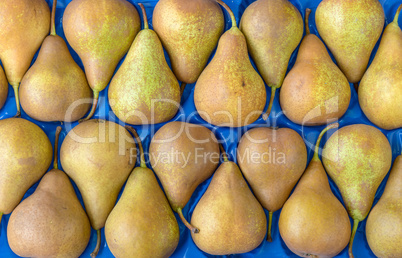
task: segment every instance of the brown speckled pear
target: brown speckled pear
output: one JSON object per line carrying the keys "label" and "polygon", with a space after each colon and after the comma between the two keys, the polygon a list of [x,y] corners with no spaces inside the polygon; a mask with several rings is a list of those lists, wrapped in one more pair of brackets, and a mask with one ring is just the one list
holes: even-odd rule
{"label": "brown speckled pear", "polygon": [[148,28],[148,22],[143,4],[139,4],[143,10],[144,29],[138,33],[123,63],[114,76],[109,86],[108,95],[110,105],[113,111],[119,119],[126,123],[133,124],[154,124],[168,121],[176,114],[180,104],[180,89],[178,81],[166,62],[162,45],[156,33],[152,30]]}
{"label": "brown speckled pear", "polygon": [[23,78],[20,88],[20,100],[22,108],[28,115],[36,120],[49,122],[60,121],[70,122],[75,121],[83,117],[90,107],[90,104],[84,100],[92,97],[91,90],[88,85],[85,75],[81,68],[76,64],[71,55],[66,44],[62,38],[56,35],[55,24],[55,13],[58,0],[54,0],[53,5],[50,35],[46,37],[42,45],[37,58],[34,64],[27,72]]}
{"label": "brown speckled pear", "polygon": [[190,199],[197,186],[203,182],[212,175],[219,163],[219,147],[216,139],[214,135],[210,130],[203,126],[182,122],[169,122],[157,131],[151,141],[149,149],[149,156],[151,164],[162,185],[168,199],[173,210],[178,213],[183,223],[192,231],[197,231],[197,229],[190,225],[183,215],[182,210]]}
{"label": "brown speckled pear", "polygon": [[100,229],[104,227],[107,218],[115,204],[119,193],[123,185],[127,179],[135,164],[135,158],[136,150],[135,145],[128,131],[123,127],[113,122],[102,120],[92,119],[79,124],[68,133],[61,147],[60,154],[60,159],[62,166],[66,173],[76,184],[82,196],[87,214],[88,214],[92,227],[97,231],[98,241],[95,249],[91,256],[95,257],[99,251],[101,240]]}
{"label": "brown speckled pear", "polygon": [[214,57],[201,74],[196,84],[194,91],[194,100],[195,106],[200,116],[209,123],[219,126],[238,127],[247,125],[256,121],[262,114],[266,101],[266,89],[263,81],[251,64],[247,50],[247,45],[246,40],[242,32],[236,27],[236,20],[233,13],[227,5],[220,0],[217,0],[230,14],[232,22],[232,27],[222,35],[219,41],[217,50]]}
{"label": "brown speckled pear", "polygon": [[47,170],[52,160],[52,146],[47,136],[40,127],[29,121],[21,118],[9,118],[0,120],[0,210],[0,222],[2,215],[11,213],[21,200],[25,193],[34,183],[38,181]]}
{"label": "brown speckled pear", "polygon": [[237,160],[245,178],[251,187],[255,195],[263,207],[269,211],[268,231],[267,240],[272,242],[271,231],[272,217],[273,213],[281,208],[289,196],[290,192],[296,184],[306,167],[307,163],[307,152],[305,144],[301,136],[293,130],[288,128],[283,128],[277,129],[261,127],[252,129],[246,132],[242,137],[239,143],[237,151]]}
{"label": "brown speckled pear", "polygon": [[217,3],[213,0],[159,0],[156,5],[153,14],[153,27],[160,38],[169,55],[171,62],[173,71],[178,79],[184,83],[194,83],[198,78],[204,68],[222,33],[224,28],[224,17],[221,9]]}
{"label": "brown speckled pear", "polygon": [[112,77],[118,63],[129,49],[136,35],[140,29],[140,19],[136,8],[129,2],[125,0],[73,0],[68,4],[63,15],[63,28],[67,41],[79,56],[83,64],[89,85],[92,88],[94,97],[91,110],[85,120],[91,118],[95,112],[99,96],[99,92],[105,89]]}
{"label": "brown speckled pear", "polygon": [[34,193],[27,198],[18,205],[11,215],[8,223],[7,232],[8,242],[12,251],[19,256],[26,257],[79,257],[84,251],[90,239],[91,229],[89,219],[76,195],[73,187],[67,175],[62,171],[58,169],[57,161],[58,136],[62,127],[58,127],[56,134],[54,162],[54,168],[45,175],[40,182]]}
{"label": "brown speckled pear", "polygon": [[338,124],[331,124],[322,131],[317,140],[314,155],[309,165],[300,180],[293,193],[284,205],[279,218],[279,229],[281,237],[289,249],[296,254],[301,257],[329,258],[337,255],[347,246],[351,233],[351,226],[348,214],[344,207],[334,195],[331,190],[326,173],[318,155],[320,142],[322,137],[327,130],[338,127]]}
{"label": "brown speckled pear", "polygon": [[371,122],[384,129],[391,130],[402,127],[402,31],[398,24],[398,18],[402,7],[402,3],[396,12],[394,20],[386,27],[382,37],[380,45],[373,61],[361,80],[358,97],[360,106],[365,114]]}
{"label": "brown speckled pear", "polygon": [[50,24],[50,12],[49,7],[45,0],[2,0],[0,3],[0,59],[3,65],[8,81],[14,89],[17,111],[16,117],[20,115],[20,107],[18,91],[21,80],[28,69],[35,54],[44,39],[49,32]]}
{"label": "brown speckled pear", "polygon": [[308,20],[311,9],[307,9],[305,18],[306,28],[306,34],[300,46],[295,64],[284,80],[280,95],[280,105],[285,115],[293,122],[298,124],[310,126],[323,125],[339,120],[348,108],[351,97],[351,93],[350,86],[346,77],[333,62],[325,46],[317,36],[310,33],[308,26]]}
{"label": "brown speckled pear", "polygon": [[246,38],[249,52],[266,84],[271,88],[271,97],[268,109],[263,119],[267,119],[270,113],[277,88],[281,87],[285,76],[291,55],[301,41],[303,34],[303,20],[298,10],[292,3],[287,0],[259,0],[250,4],[246,9],[241,17],[240,28]]}
{"label": "brown speckled pear", "polygon": [[105,235],[108,246],[110,250],[115,257],[168,257],[172,255],[178,244],[180,235],[178,224],[164,193],[160,187],[153,171],[146,166],[142,145],[139,136],[134,129],[130,127],[125,127],[133,133],[138,142],[140,153],[140,167],[136,167],[131,173],[128,179],[123,192],[118,202],[108,217],[105,227]]}
{"label": "brown speckled pear", "polygon": [[368,217],[366,225],[366,233],[367,241],[372,251],[377,257],[392,258],[402,257],[402,248],[400,241],[402,238],[402,155],[399,155],[395,160],[393,167],[391,171],[384,191],[380,199],[371,211]]}
{"label": "brown speckled pear", "polygon": [[318,5],[315,16],[317,29],[321,37],[334,56],[338,65],[347,78],[350,83],[358,83],[361,79],[367,67],[371,53],[382,32],[384,24],[384,12],[379,0],[324,0]]}
{"label": "brown speckled pear", "polygon": [[0,109],[2,108],[6,101],[8,94],[8,83],[3,69],[0,65]]}
{"label": "brown speckled pear", "polygon": [[245,253],[255,249],[261,244],[265,236],[267,223],[266,216],[262,207],[249,188],[239,168],[235,163],[230,161],[224,155],[224,161],[215,172],[209,185],[206,191],[199,201],[193,212],[191,220],[192,225],[199,229],[198,233],[191,232],[192,239],[199,249],[207,253],[213,255],[227,255]]}
{"label": "brown speckled pear", "polygon": [[326,143],[323,150],[322,157],[325,168],[328,174],[339,188],[344,202],[348,212],[354,221],[353,229],[349,247],[349,256],[353,257],[352,251],[353,241],[359,222],[366,218],[373,203],[376,191],[378,187],[391,167],[392,157],[392,152],[391,147],[387,139],[381,131],[372,126],[361,124],[355,124],[341,128],[330,137]]}

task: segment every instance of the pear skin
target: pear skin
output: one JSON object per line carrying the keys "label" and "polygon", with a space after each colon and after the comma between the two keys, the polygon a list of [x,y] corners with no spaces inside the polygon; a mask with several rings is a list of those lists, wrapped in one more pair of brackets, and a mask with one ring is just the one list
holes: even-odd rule
{"label": "pear skin", "polygon": [[21,83],[20,90],[20,98],[21,106],[28,115],[36,120],[50,122],[61,121],[70,122],[75,121],[81,118],[86,114],[90,107],[90,103],[78,103],[82,100],[92,98],[92,92],[88,85],[85,74],[75,62],[70,53],[66,44],[62,38],[56,35],[54,18],[56,9],[57,1],[53,1],[53,5],[51,27],[51,34],[45,38],[35,62],[25,75]]}
{"label": "pear skin", "polygon": [[194,0],[190,1],[184,0],[159,0],[154,8],[152,24],[154,29],[158,35],[169,55],[171,62],[173,71],[177,78],[184,83],[190,84],[195,82],[203,70],[212,52],[215,48],[224,28],[224,17],[221,9],[215,1],[211,0]]}
{"label": "pear skin", "polygon": [[347,246],[351,233],[351,226],[347,212],[341,203],[334,195],[331,190],[326,173],[318,155],[319,147],[322,136],[327,130],[338,127],[338,124],[331,124],[321,132],[316,144],[314,156],[289,199],[285,203],[281,212],[279,220],[279,228],[280,234],[285,243],[290,250],[299,256],[304,257],[333,257],[340,253]]}
{"label": "pear skin", "polygon": [[366,225],[366,233],[367,241],[371,249],[377,257],[392,258],[402,257],[402,248],[400,244],[400,239],[402,239],[402,178],[402,155],[399,155],[395,160],[394,164],[391,171],[384,191],[380,199],[371,211],[368,217]]}
{"label": "pear skin", "polygon": [[352,249],[354,236],[360,221],[364,220],[368,214],[372,206],[377,189],[380,184],[391,167],[392,157],[392,152],[391,147],[387,139],[382,132],[372,126],[361,124],[355,124],[341,128],[330,137],[326,143],[323,150],[322,157],[325,168],[328,174],[339,188],[347,210],[354,222],[349,248],[349,256],[353,258]]}
{"label": "pear skin", "polygon": [[113,78],[110,84],[108,94],[109,102],[113,111],[119,119],[126,123],[133,124],[152,124],[165,122],[173,118],[180,106],[180,89],[178,81],[166,62],[162,45],[156,33],[152,30],[148,28],[148,22],[145,11],[143,9],[144,25],[144,29],[138,33],[123,63]]}
{"label": "pear skin", "polygon": [[317,29],[321,37],[334,56],[339,67],[346,76],[349,82],[354,83],[358,83],[361,79],[367,67],[371,53],[383,30],[385,16],[382,6],[378,0],[322,0],[318,6],[316,11],[315,18]]}
{"label": "pear skin", "polygon": [[336,121],[347,111],[351,97],[351,93],[350,86],[346,77],[333,62],[325,46],[318,37],[310,33],[308,26],[309,8],[306,11],[306,34],[300,46],[295,64],[284,80],[280,95],[280,104],[284,113],[292,122],[303,125],[311,126],[322,125]]}
{"label": "pear skin", "polygon": [[24,75],[28,69],[35,54],[44,39],[49,32],[50,24],[50,12],[49,7],[45,0],[4,0],[0,2],[0,22],[1,26],[0,33],[0,59],[3,65],[8,81],[14,90],[17,109],[16,117],[20,115],[20,109],[19,96],[18,92],[20,83]]}
{"label": "pear skin", "polygon": [[241,17],[240,28],[244,35],[247,41],[247,45],[251,56],[256,64],[257,68],[265,82],[271,89],[271,98],[268,109],[266,113],[266,118],[268,117],[274,100],[276,89],[281,87],[285,76],[291,55],[301,41],[303,34],[303,20],[300,13],[294,5],[287,0],[259,0],[250,4],[246,9]]}
{"label": "pear skin", "polygon": [[194,104],[200,116],[206,121],[214,125],[221,126],[236,127],[245,126],[254,122],[261,116],[263,110],[266,102],[266,89],[263,81],[251,64],[248,54],[246,40],[242,32],[237,28],[235,18],[229,7],[221,1],[217,0],[230,14],[232,21],[232,28],[225,32],[221,37],[219,41],[217,50],[213,58],[201,74],[195,86],[194,93]]}
{"label": "pear skin", "polygon": [[385,29],[380,44],[375,57],[362,79],[359,88],[359,103],[365,115],[376,125],[387,130],[391,130],[402,127],[402,31],[398,25],[398,19],[402,4],[396,12],[394,20]]}
{"label": "pear skin", "polygon": [[8,83],[3,69],[0,65],[0,109],[2,108],[6,101],[8,94]]}
{"label": "pear skin", "polygon": [[307,152],[305,144],[301,136],[293,130],[288,128],[283,128],[277,129],[261,127],[262,128],[254,128],[248,131],[242,136],[237,149],[237,157],[238,163],[244,176],[251,187],[256,197],[264,208],[269,211],[268,233],[267,240],[272,241],[271,234],[272,214],[281,208],[289,196],[291,191],[294,187],[306,168],[307,162]]}
{"label": "pear skin", "polygon": [[127,126],[126,128],[133,133],[137,140],[139,147],[141,160],[140,167],[136,167],[132,172],[128,179],[121,197],[116,205],[108,217],[105,227],[105,235],[108,246],[115,257],[168,257],[172,255],[178,244],[180,235],[178,224],[171,208],[152,170],[146,167],[141,141],[133,128]]}
{"label": "pear skin", "polygon": [[105,89],[112,77],[118,63],[129,49],[136,35],[140,29],[140,19],[137,10],[132,4],[125,0],[74,0],[68,4],[63,15],[63,27],[66,38],[68,42],[81,59],[83,64],[89,85],[92,88],[94,97],[91,110],[85,120],[90,119],[95,112],[99,96],[99,92]]}

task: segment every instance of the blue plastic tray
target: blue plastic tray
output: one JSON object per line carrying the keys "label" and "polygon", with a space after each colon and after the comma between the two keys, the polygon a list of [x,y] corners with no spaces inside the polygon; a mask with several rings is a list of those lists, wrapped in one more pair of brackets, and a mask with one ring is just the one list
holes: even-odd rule
{"label": "blue plastic tray", "polygon": [[[194,106],[193,95],[194,83],[186,86],[182,101],[182,107],[172,121],[185,121],[198,124],[203,124],[212,130],[220,140],[224,141],[223,145],[232,160],[236,160],[236,149],[239,141],[244,132],[251,128],[261,126],[274,126],[291,128],[299,133],[303,137],[307,147],[309,161],[312,157],[314,145],[319,133],[325,126],[305,127],[294,124],[283,115],[276,95],[270,118],[266,122],[261,118],[251,125],[241,128],[221,128],[207,124],[198,115]],[[244,257],[298,257],[289,250],[281,239],[278,228],[280,210],[274,213],[272,232],[273,242],[271,243],[265,241],[257,248],[251,252],[235,256]],[[189,231],[181,222],[176,213],[176,215],[180,228],[180,242],[172,257],[209,257],[209,255],[199,250],[193,242]],[[360,123],[373,125],[365,116],[359,106],[356,92],[351,84],[352,94],[351,101],[347,112],[339,121],[341,127],[352,124]],[[363,257],[375,257],[368,245],[365,234],[366,219],[359,225],[354,242],[354,254],[356,258]],[[112,112],[107,100],[108,87],[100,93],[100,100],[94,118],[102,118],[123,124]],[[315,11],[321,0],[290,0],[304,16],[305,8],[310,8],[312,12],[309,21],[311,33],[318,35],[314,22]],[[393,154],[393,160],[401,153],[402,143],[402,128],[390,131],[380,129],[391,143]],[[6,231],[9,215],[4,215],[1,223],[0,240],[0,257],[18,257],[11,250],[7,242]],[[183,211],[186,218],[190,219],[194,208],[209,184],[210,178],[198,187]],[[145,151],[147,152],[151,138],[154,134],[163,124],[135,126],[143,142]],[[232,9],[239,25],[241,16],[246,8],[254,0],[224,0]],[[0,111],[0,120],[16,115],[14,94],[10,86],[8,97],[4,107]],[[386,24],[392,21],[397,8],[402,2],[401,0],[380,0],[386,16]],[[72,0],[59,0],[57,4],[56,21],[57,34],[65,39],[62,24],[62,17],[67,4]],[[56,127],[61,123],[44,123],[33,120],[22,111],[22,116],[40,126],[46,133],[53,144]],[[141,1],[127,0],[135,5],[140,14],[140,10],[137,3],[142,2],[146,8],[149,22],[152,29],[152,15],[156,0],[147,0]],[[89,257],[96,244],[96,232],[92,230],[91,240],[81,257]],[[102,245],[98,257],[113,257],[105,241],[104,232],[102,228]],[[63,130],[60,137],[60,146],[66,135],[77,123],[63,123]],[[374,206],[383,192],[388,175],[379,187],[374,202]],[[339,200],[342,201],[340,193],[334,183],[329,179],[332,190]],[[70,47],[70,52],[77,63],[83,68],[81,61],[75,52]],[[226,25],[225,30],[230,29],[231,23],[228,14],[224,10]],[[291,58],[288,71],[293,67],[298,49],[296,49]],[[336,130],[332,130],[323,137],[322,147],[328,138]],[[347,247],[336,257],[348,257]],[[29,189],[24,198],[33,193],[37,184]],[[379,42],[378,42],[371,56],[371,60],[375,55]],[[82,203],[82,199],[74,183],[73,184]],[[51,8],[53,0],[46,0]],[[399,18],[399,26],[402,27],[402,18]],[[270,91],[267,91],[269,100]],[[170,62],[166,53],[166,59]]]}

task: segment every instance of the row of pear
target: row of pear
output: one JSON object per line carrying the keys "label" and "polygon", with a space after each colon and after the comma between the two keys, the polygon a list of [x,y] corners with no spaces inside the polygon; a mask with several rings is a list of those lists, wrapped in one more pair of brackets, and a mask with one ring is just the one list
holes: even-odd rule
{"label": "row of pear", "polygon": [[[373,126],[358,124],[342,127],[330,136],[322,150],[323,165],[319,157],[321,138],[328,130],[338,128],[338,123],[329,124],[318,136],[313,157],[307,167],[307,152],[305,143],[298,133],[288,128],[253,128],[242,136],[237,149],[237,159],[240,167],[229,159],[213,132],[204,126],[177,121],[168,123],[156,132],[149,147],[148,158],[157,178],[147,166],[145,154],[139,136],[133,127],[119,125],[110,121],[93,119],[80,123],[67,134],[60,148],[60,161],[65,173],[58,169],[58,139],[62,127],[57,128],[55,140],[53,169],[45,174],[52,160],[52,146],[46,134],[36,125],[22,118],[8,118],[0,121],[0,200],[0,215],[11,213],[7,227],[8,243],[13,252],[22,257],[78,257],[84,252],[90,239],[91,227],[97,231],[97,244],[91,258],[97,255],[101,245],[101,229],[105,227],[106,244],[115,257],[167,257],[173,254],[179,242],[180,232],[173,210],[178,214],[183,224],[190,230],[193,241],[200,250],[213,255],[225,255],[249,252],[261,245],[267,233],[267,241],[274,241],[271,236],[272,213],[281,209],[278,225],[281,238],[289,249],[299,256],[332,257],[342,252],[349,243],[349,257],[353,257],[353,240],[359,223],[367,218],[366,233],[369,246],[378,257],[401,257],[402,220],[401,203],[402,155],[398,156],[390,173],[386,187],[379,201],[371,211],[377,189],[391,168],[392,152],[387,138]],[[189,223],[183,211],[197,187],[211,177],[210,183],[195,207]],[[326,171],[339,189],[346,209],[331,190]],[[268,148],[285,157],[282,161],[265,160]],[[26,191],[42,177],[36,191],[21,202]],[[85,212],[68,178],[75,183],[83,200]],[[139,166],[135,167],[138,152],[130,132],[137,141],[139,149]],[[352,231],[348,213],[354,222]],[[269,212],[268,224],[264,208]],[[221,161],[219,148],[224,156]],[[124,183],[121,197],[117,200]],[[164,191],[159,187],[158,178]]]}
{"label": "row of pear", "polygon": [[[366,72],[372,50],[380,37],[384,26],[384,11],[378,0],[337,1],[333,0],[324,0],[318,5],[315,18],[318,32],[336,59],[338,67],[332,60],[323,42],[309,31],[308,21],[310,10],[306,9],[305,22],[306,34],[300,46],[296,62],[290,72],[286,75],[289,59],[301,41],[303,34],[303,21],[300,12],[287,0],[259,0],[249,5],[242,16],[238,30],[234,14],[222,0],[185,1],[181,0],[160,0],[153,11],[153,30],[148,29],[148,22],[143,5],[139,4],[143,12],[144,28],[140,33],[140,18],[134,5],[125,0],[73,0],[67,5],[63,17],[63,28],[67,41],[81,59],[85,70],[85,74],[72,58],[64,40],[56,35],[54,20],[57,0],[53,4],[52,20],[46,0],[18,0],[3,2],[0,11],[3,21],[0,54],[8,81],[14,89],[18,116],[20,112],[20,105],[29,116],[39,121],[76,121],[85,115],[92,104],[91,111],[84,120],[91,118],[96,110],[99,94],[110,83],[108,94],[110,107],[119,119],[128,124],[145,124],[166,122],[175,116],[180,106],[180,100],[185,84],[196,82],[194,93],[195,107],[204,120],[214,125],[236,127],[251,124],[261,116],[266,120],[270,113],[277,88],[281,87],[280,102],[283,112],[292,122],[309,126],[322,125],[339,120],[348,109],[351,97],[349,82],[357,84],[360,80],[359,102],[363,111],[370,121],[381,128],[390,130],[402,127],[402,47],[402,32],[398,25],[398,18],[401,7],[396,11],[395,18],[385,29],[378,51],[370,67]],[[5,75],[0,71],[0,105],[4,102],[8,87]],[[224,16],[217,2],[227,10],[232,20],[232,27],[222,35],[224,27]],[[267,97],[264,81],[271,89],[271,97],[267,110],[264,114]],[[162,44],[168,52],[173,71],[169,68],[164,55]],[[29,64],[40,45],[42,46],[37,59],[30,69]],[[248,55],[249,51],[261,75],[253,68]],[[207,65],[208,58],[218,43],[217,50],[211,62]],[[116,66],[127,52],[126,58],[113,77]],[[12,19],[22,10],[27,10],[17,19]],[[177,78],[182,82],[181,90]]]}

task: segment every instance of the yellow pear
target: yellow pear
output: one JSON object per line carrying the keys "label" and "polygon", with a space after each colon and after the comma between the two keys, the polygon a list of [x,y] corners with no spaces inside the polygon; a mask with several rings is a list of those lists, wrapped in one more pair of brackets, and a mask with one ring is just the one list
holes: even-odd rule
{"label": "yellow pear", "polygon": [[0,109],[2,108],[6,101],[8,94],[8,83],[3,69],[0,65]]}

